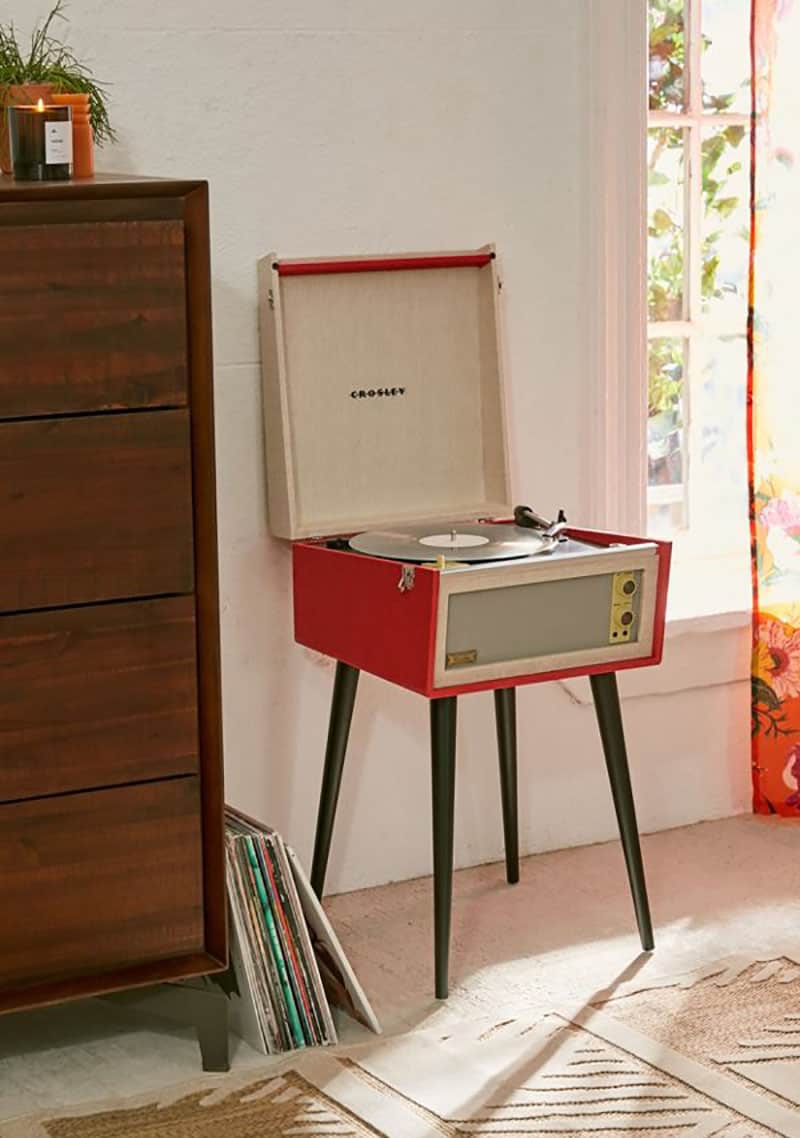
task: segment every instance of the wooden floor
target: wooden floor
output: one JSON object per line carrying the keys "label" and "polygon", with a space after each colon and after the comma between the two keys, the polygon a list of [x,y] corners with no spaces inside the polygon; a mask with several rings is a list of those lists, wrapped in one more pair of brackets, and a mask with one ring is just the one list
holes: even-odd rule
{"label": "wooden floor", "polygon": [[[433,999],[431,882],[421,879],[329,899],[327,905],[342,940],[387,1032],[507,1010],[509,1017],[585,999],[623,977],[675,972],[739,953],[768,958],[800,943],[800,824],[744,817],[651,835],[643,841],[656,931],[656,953],[645,958],[640,954],[621,853],[616,843],[557,852],[525,859],[519,885],[507,887],[500,864],[460,872],[456,877],[450,999],[444,1004]],[[129,1096],[198,1078],[200,1060],[190,1031],[117,1011],[97,1000],[0,1019],[0,1119],[115,1096]],[[270,1062],[239,1043],[233,1068],[268,1070]],[[361,1029],[343,1021],[343,1041],[361,1039]]]}

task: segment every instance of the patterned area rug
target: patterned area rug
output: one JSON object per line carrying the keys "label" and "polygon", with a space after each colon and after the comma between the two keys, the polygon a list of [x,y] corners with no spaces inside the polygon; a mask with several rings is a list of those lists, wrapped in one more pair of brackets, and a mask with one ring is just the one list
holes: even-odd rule
{"label": "patterned area rug", "polygon": [[800,955],[764,962],[733,960],[679,978],[629,984],[603,994],[586,1008],[557,1010],[542,1019],[468,1022],[450,1032],[419,1031],[334,1053],[318,1051],[296,1057],[279,1073],[246,1084],[225,1076],[190,1093],[179,1089],[155,1102],[117,1105],[60,1118],[25,1119],[0,1127],[0,1138],[314,1138],[334,1135],[348,1138],[461,1138],[499,1135],[586,1138],[760,1138],[764,1135],[800,1138]]}

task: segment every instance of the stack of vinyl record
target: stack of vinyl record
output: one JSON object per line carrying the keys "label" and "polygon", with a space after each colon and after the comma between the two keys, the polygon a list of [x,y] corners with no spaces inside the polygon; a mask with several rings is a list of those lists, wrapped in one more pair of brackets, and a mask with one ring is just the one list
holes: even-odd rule
{"label": "stack of vinyl record", "polygon": [[332,999],[376,1032],[381,1029],[296,856],[275,831],[229,808],[226,812],[226,860],[231,922],[231,969],[226,989],[230,995],[233,1026],[256,1050],[269,1054],[338,1042],[330,1005]]}

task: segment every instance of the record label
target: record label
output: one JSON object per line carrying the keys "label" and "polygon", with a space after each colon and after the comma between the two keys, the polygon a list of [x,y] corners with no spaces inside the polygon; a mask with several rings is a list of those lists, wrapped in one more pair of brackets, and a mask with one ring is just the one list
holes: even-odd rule
{"label": "record label", "polygon": [[422,545],[440,548],[445,547],[449,549],[479,547],[488,544],[491,539],[482,535],[452,531],[448,533],[431,535],[422,537],[418,540]]}

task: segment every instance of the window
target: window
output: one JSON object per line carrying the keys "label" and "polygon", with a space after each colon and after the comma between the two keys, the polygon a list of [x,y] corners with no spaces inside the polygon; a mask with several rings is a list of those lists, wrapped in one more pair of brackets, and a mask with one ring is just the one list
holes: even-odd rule
{"label": "window", "polygon": [[649,0],[648,245],[648,397],[647,445],[649,533],[674,538],[679,558],[737,557],[743,566],[747,556],[746,351],[749,235],[750,93],[749,37],[751,0]]}

